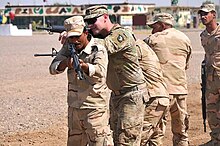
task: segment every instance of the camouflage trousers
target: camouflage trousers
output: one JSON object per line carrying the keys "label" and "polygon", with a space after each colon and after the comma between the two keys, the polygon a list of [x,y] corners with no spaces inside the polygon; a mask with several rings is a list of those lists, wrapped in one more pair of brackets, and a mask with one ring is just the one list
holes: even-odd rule
{"label": "camouflage trousers", "polygon": [[206,103],[207,119],[209,126],[211,130],[210,134],[212,142],[212,143],[216,143],[212,146],[218,145],[219,146],[220,144],[220,81],[219,77],[215,75],[212,79],[208,78],[207,77],[206,94]]}
{"label": "camouflage trousers", "polygon": [[144,111],[145,106],[143,98],[144,98],[145,92],[144,90],[139,90],[135,91],[130,91],[124,94],[120,95],[114,95],[111,97],[110,104],[110,121],[111,129],[113,130],[113,134],[114,146],[140,146],[141,138],[141,132],[143,127]]}
{"label": "camouflage trousers", "polygon": [[68,109],[68,129],[69,127],[67,146],[87,146],[85,145],[94,146],[113,146],[113,141],[109,123],[109,113],[107,109],[108,108],[92,109],[81,109],[70,107]]}
{"label": "camouflage trousers", "polygon": [[187,146],[189,145],[188,134],[187,132],[189,127],[189,116],[187,112],[187,106],[186,102],[187,96],[186,94],[182,95],[180,94],[176,94],[174,95],[170,95],[170,106],[171,124],[171,128],[173,135],[173,139],[172,137],[173,142],[173,146]]}
{"label": "camouflage trousers", "polygon": [[163,146],[162,140],[164,136],[165,130],[166,121],[165,116],[168,111],[169,105],[169,98],[167,97],[152,97],[154,98],[150,98],[149,102],[146,103],[144,119],[144,123],[142,135],[142,140],[141,145],[144,146]]}

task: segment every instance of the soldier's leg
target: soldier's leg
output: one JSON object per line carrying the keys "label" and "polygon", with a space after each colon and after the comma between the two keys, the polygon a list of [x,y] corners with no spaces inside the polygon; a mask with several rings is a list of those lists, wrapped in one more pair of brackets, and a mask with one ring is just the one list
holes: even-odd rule
{"label": "soldier's leg", "polygon": [[187,105],[186,103],[187,95],[173,95],[171,98],[171,105],[170,109],[171,119],[171,127],[173,135],[173,146],[188,146],[189,141],[188,140],[188,136],[187,132],[189,127],[189,116],[187,112]]}
{"label": "soldier's leg", "polygon": [[87,138],[87,136],[85,132],[82,128],[82,126],[80,120],[78,116],[79,112],[79,109],[74,108],[70,107],[68,107],[68,135],[67,146],[72,146],[76,145],[79,146],[84,146],[88,143]]}
{"label": "soldier's leg", "polygon": [[142,143],[140,143],[144,146],[147,144],[150,146],[162,146],[162,140],[164,136],[164,131],[166,123],[165,116],[168,110],[169,104],[169,98],[165,97],[158,97],[156,98],[151,98],[149,102],[147,102],[145,110],[144,121],[143,131],[142,136]]}
{"label": "soldier's leg", "polygon": [[84,127],[86,128],[85,130],[89,140],[89,146],[112,146],[114,145],[113,142],[112,134],[110,129],[109,120],[109,112],[107,108],[108,107],[104,108],[103,108],[91,110],[85,110],[86,114],[87,114],[87,118],[84,122]]}
{"label": "soldier's leg", "polygon": [[143,99],[143,91],[139,90],[138,91],[134,91],[128,92],[122,95],[112,97],[113,99],[113,107],[117,113],[117,124],[115,132],[114,130],[115,135],[114,140],[115,146],[140,146],[141,140],[141,132],[143,127],[144,111],[145,105]]}
{"label": "soldier's leg", "polygon": [[113,133],[113,139],[117,139],[117,136],[115,130],[116,132],[117,126],[117,122],[118,124],[117,120],[118,120],[117,114],[117,110],[118,109],[114,108],[113,102],[111,97],[110,99],[110,121],[109,119],[110,123],[110,127]]}
{"label": "soldier's leg", "polygon": [[207,115],[207,119],[209,126],[211,130],[210,137],[211,135],[211,140],[209,143],[211,144],[207,144],[205,145],[210,145],[212,144],[214,146],[220,145],[220,79],[219,81],[218,77],[214,77],[214,80],[210,82],[209,80],[207,83],[207,88],[208,88],[206,92],[207,97],[206,95]]}

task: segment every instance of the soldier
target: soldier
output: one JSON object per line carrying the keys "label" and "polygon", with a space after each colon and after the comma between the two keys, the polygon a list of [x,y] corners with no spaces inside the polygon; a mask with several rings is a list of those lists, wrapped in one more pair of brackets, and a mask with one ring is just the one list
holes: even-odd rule
{"label": "soldier", "polygon": [[167,85],[168,92],[170,96],[170,101],[171,127],[173,135],[173,146],[188,146],[189,141],[188,140],[188,135],[187,133],[189,121],[189,116],[187,112],[187,108],[186,101],[188,92],[187,87],[187,83],[186,74],[185,70],[188,68],[188,64],[191,53],[191,43],[188,37],[183,33],[179,31],[174,28],[172,28],[173,24],[173,18],[171,14],[165,13],[160,13],[155,15],[152,22],[147,23],[152,29],[153,27],[152,34],[145,41],[150,45],[157,55],[159,59],[161,65],[164,78]]}
{"label": "soldier", "polygon": [[206,28],[200,35],[201,39],[201,43],[205,51],[205,58],[206,62],[205,66],[206,70],[206,94],[205,92],[206,99],[206,103],[207,119],[211,130],[210,137],[211,135],[211,140],[202,146],[219,146],[220,144],[220,118],[219,114],[220,100],[220,78],[219,80],[220,74],[220,59],[219,61],[220,55],[220,26],[217,24],[216,19],[216,15],[215,5],[210,3],[203,3],[198,13],[200,16],[201,21],[206,27]]}
{"label": "soldier", "polygon": [[[68,129],[69,127],[67,146],[83,146],[87,145],[92,146],[113,146],[113,141],[110,130],[109,121],[109,107],[110,91],[107,86],[106,81],[107,73],[108,57],[106,48],[101,44],[104,44],[102,40],[93,38],[88,32],[86,28],[85,29],[85,24],[82,16],[74,16],[69,18],[64,21],[64,25],[67,31],[66,41],[64,45],[52,62],[49,69],[52,75],[58,74],[64,72],[67,68],[68,80]],[[80,65],[83,72],[84,79],[80,80],[73,67],[73,59],[71,59],[71,53],[68,47],[69,44],[74,44],[80,59]]]}
{"label": "soldier", "polygon": [[149,91],[150,99],[146,104],[145,111],[144,122],[141,145],[144,146],[161,146],[163,145],[162,138],[163,140],[164,126],[166,125],[166,121],[165,116],[168,110],[169,106],[169,93],[168,95],[166,84],[163,77],[162,72],[162,71],[159,60],[157,56],[153,50],[142,40],[136,38],[130,27],[126,27],[129,32],[130,30],[136,40],[136,42],[138,58],[142,71],[147,82],[146,81],[147,85]]}
{"label": "soldier", "polygon": [[141,40],[137,40],[136,43],[138,50],[138,56],[141,68],[142,68],[143,72],[144,75],[147,82],[147,86],[149,91],[150,98],[149,102],[146,103],[144,121],[144,125],[142,135],[142,146],[163,146],[163,144],[162,140],[166,122],[165,116],[168,110],[169,106],[169,93],[168,95],[166,84],[163,78],[162,72],[158,58],[155,53],[145,42]]}
{"label": "soldier", "polygon": [[107,84],[112,91],[110,109],[111,115],[110,119],[111,127],[113,130],[113,137],[115,146],[129,145],[130,146],[139,146],[141,141],[141,132],[143,127],[143,123],[145,103],[149,100],[148,92],[146,88],[146,82],[142,73],[138,60],[137,53],[137,49],[135,45],[135,41],[131,33],[124,28],[117,24],[113,24],[110,20],[108,13],[107,7],[103,5],[99,6],[93,6],[86,9],[86,14],[84,18],[85,21],[88,25],[94,35],[98,35],[104,38],[107,47],[109,59]]}

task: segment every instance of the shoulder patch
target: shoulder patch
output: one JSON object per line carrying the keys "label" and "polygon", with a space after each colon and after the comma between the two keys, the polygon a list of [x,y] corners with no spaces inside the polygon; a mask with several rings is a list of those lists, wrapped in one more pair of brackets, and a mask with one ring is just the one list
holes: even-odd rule
{"label": "shoulder patch", "polygon": [[119,34],[117,38],[118,42],[120,42],[120,43],[124,41],[124,37],[123,36]]}

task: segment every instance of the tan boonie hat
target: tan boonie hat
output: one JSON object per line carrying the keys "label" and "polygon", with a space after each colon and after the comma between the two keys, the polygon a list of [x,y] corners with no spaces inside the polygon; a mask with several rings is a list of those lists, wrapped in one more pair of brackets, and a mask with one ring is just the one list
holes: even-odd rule
{"label": "tan boonie hat", "polygon": [[64,26],[67,32],[67,38],[71,36],[79,36],[81,35],[83,31],[85,26],[86,26],[82,16],[75,16],[71,17],[65,20],[64,22]]}
{"label": "tan boonie hat", "polygon": [[201,11],[208,12],[215,11],[216,13],[215,6],[215,5],[211,3],[205,3],[203,4],[202,4],[198,12],[199,14]]}
{"label": "tan boonie hat", "polygon": [[158,22],[161,22],[172,25],[173,27],[173,23],[174,19],[172,15],[168,13],[159,13],[155,15],[152,21],[151,21],[146,24],[150,26],[150,27],[154,24]]}
{"label": "tan boonie hat", "polygon": [[100,5],[96,6],[92,6],[86,9],[85,15],[84,19],[89,19],[98,17],[104,14],[108,14],[108,10],[107,6],[103,5]]}

